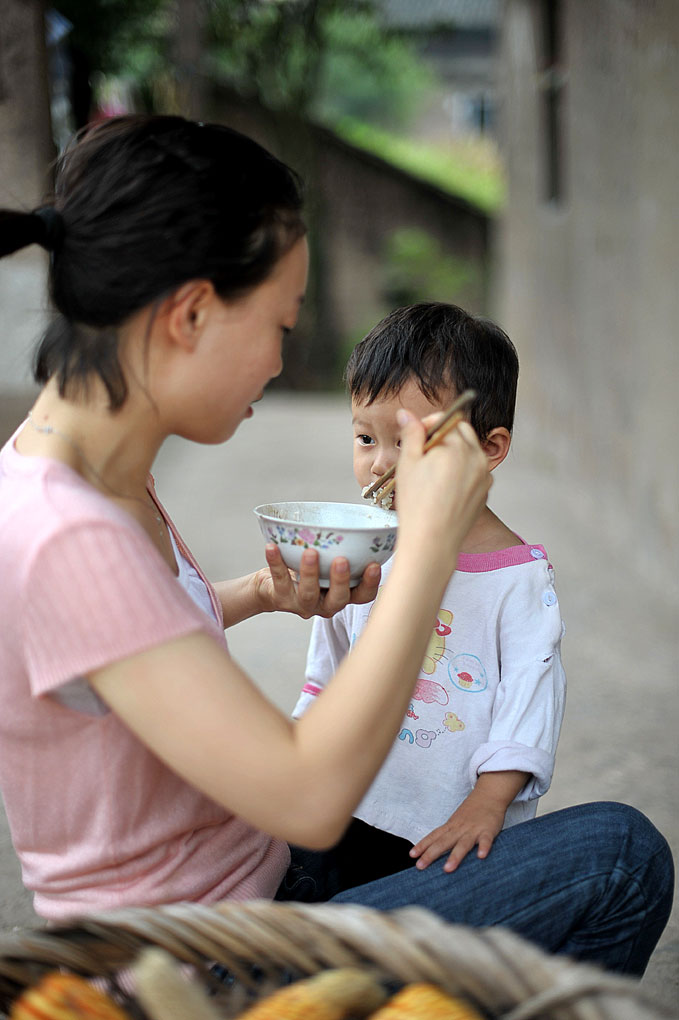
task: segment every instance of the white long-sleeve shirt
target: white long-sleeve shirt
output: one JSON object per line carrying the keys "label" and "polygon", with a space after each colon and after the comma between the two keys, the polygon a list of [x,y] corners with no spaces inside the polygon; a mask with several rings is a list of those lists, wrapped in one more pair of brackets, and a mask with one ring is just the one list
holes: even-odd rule
{"label": "white long-sleeve shirt", "polygon": [[[564,707],[566,681],[559,651],[563,628],[551,565],[543,546],[523,544],[488,554],[460,554],[455,574],[447,588],[403,725],[383,766],[354,814],[369,824],[415,842],[444,822],[471,792],[481,772],[519,770],[532,775],[506,813],[505,826],[535,817],[538,798],[549,789]],[[348,606],[330,620],[315,618],[307,660],[306,681],[292,715],[299,717],[316,700],[360,635],[373,604]],[[392,561],[382,569],[386,579]]]}

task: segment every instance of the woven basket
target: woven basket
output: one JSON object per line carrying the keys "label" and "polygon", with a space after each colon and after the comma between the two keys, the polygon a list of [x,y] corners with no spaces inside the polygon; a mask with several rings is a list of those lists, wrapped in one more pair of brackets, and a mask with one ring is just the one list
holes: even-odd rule
{"label": "woven basket", "polygon": [[[220,904],[213,907],[191,904],[131,909],[89,916],[68,924],[47,929],[33,929],[0,936],[0,1009],[7,1011],[13,999],[47,971],[58,968],[102,979],[110,991],[133,1007],[123,974],[144,947],[159,946],[211,986],[223,1017],[235,1017],[244,1007],[293,979],[307,976],[329,967],[359,966],[396,985],[416,981],[432,981],[451,994],[465,997],[483,1014],[496,1020],[661,1020],[670,1016],[645,1001],[637,983],[561,957],[549,956],[504,928],[474,929],[446,924],[428,911],[413,907],[384,913],[353,905],[309,905],[253,901],[246,904]],[[219,981],[212,968],[216,962],[229,972],[229,982]]]}

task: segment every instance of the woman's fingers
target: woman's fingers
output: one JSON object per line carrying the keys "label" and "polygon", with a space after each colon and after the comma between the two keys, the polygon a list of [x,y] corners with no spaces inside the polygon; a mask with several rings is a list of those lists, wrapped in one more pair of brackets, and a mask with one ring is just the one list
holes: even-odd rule
{"label": "woman's fingers", "polygon": [[319,557],[316,549],[305,549],[302,554],[296,589],[298,605],[297,612],[302,618],[308,618],[316,613],[321,595],[321,590],[319,586]]}
{"label": "woman's fingers", "polygon": [[293,589],[293,583],[289,568],[284,563],[279,547],[274,543],[268,543],[265,547],[265,556],[273,582],[275,593],[284,592],[290,593]]}
{"label": "woman's fingers", "polygon": [[377,563],[371,564],[367,567],[359,584],[350,588],[350,567],[348,561],[341,556],[332,561],[330,572],[330,585],[324,597],[322,610],[320,614],[328,618],[345,607],[348,603],[361,604],[371,602],[376,598],[381,577],[381,568]]}
{"label": "woman's fingers", "polygon": [[364,604],[372,601],[376,598],[381,578],[381,568],[378,563],[368,565],[359,584],[351,589],[351,596],[350,601],[355,604]]}

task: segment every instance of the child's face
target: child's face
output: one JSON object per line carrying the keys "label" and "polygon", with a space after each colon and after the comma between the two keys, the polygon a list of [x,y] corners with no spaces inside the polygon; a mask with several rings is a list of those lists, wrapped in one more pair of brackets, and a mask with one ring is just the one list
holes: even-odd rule
{"label": "child's face", "polygon": [[[355,478],[362,489],[371,484],[397,461],[400,442],[400,429],[396,420],[396,414],[399,408],[405,408],[421,419],[429,415],[445,410],[452,402],[455,396],[452,392],[443,394],[441,399],[432,401],[426,397],[413,379],[407,382],[397,395],[379,397],[369,404],[352,399],[352,419],[354,440],[353,451],[353,465]],[[397,496],[395,491],[391,509],[396,509]]]}

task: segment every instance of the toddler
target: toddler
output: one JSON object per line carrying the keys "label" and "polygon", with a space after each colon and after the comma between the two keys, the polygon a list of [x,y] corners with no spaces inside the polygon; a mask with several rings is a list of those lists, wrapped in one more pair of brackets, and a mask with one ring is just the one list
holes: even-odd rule
{"label": "toddler", "polygon": [[[538,799],[550,785],[565,699],[565,677],[559,653],[563,627],[553,581],[553,570],[543,545],[525,543],[485,504],[468,533],[436,619],[411,701],[392,751],[356,811],[347,833],[333,850],[319,854],[297,853],[298,863],[321,880],[326,896],[415,864],[420,869],[447,853],[444,870],[453,871],[476,845],[478,857],[486,857],[500,829],[535,817]],[[511,444],[519,362],[512,342],[498,326],[446,303],[422,303],[392,311],[354,348],[345,375],[352,402],[355,477],[361,489],[372,483],[397,460],[399,439],[396,411],[403,406],[422,418],[445,410],[462,391],[472,387],[478,394],[470,416],[492,470],[505,460]],[[292,715],[299,717],[319,697],[344,657],[359,639],[373,604],[347,606],[332,619],[314,619],[304,688]],[[398,490],[392,507],[398,509]]]}

